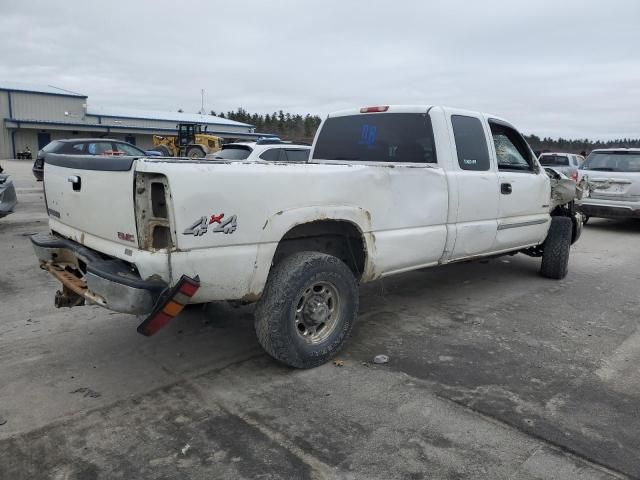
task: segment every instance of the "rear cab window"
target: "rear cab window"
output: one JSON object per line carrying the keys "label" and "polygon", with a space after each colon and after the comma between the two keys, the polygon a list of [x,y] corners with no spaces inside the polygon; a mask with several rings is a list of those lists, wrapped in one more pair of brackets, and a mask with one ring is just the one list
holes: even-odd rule
{"label": "rear cab window", "polygon": [[314,160],[396,163],[437,163],[435,144],[430,116],[426,113],[370,113],[331,117],[324,122],[316,143],[313,156]]}
{"label": "rear cab window", "polygon": [[569,156],[565,155],[558,155],[542,154],[539,159],[541,165],[546,166],[570,166]]}

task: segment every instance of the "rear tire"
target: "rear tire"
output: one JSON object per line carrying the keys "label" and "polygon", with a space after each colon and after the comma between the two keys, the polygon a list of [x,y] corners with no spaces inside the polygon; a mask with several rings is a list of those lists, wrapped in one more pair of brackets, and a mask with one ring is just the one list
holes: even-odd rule
{"label": "rear tire", "polygon": [[200,147],[192,147],[188,149],[187,153],[187,157],[192,158],[201,158],[205,157],[205,153],[203,149]]}
{"label": "rear tire", "polygon": [[257,305],[255,313],[255,328],[258,340],[267,353],[280,362],[295,368],[310,368],[318,366],[326,362],[338,353],[350,332],[357,315],[359,298],[357,280],[345,263],[333,256],[317,252],[299,252],[291,255],[273,267],[262,296]]}
{"label": "rear tire", "polygon": [[567,217],[552,217],[548,234],[543,246],[543,252],[540,273],[545,277],[559,280],[565,278],[568,272],[568,263],[569,259],[573,225],[571,219]]}

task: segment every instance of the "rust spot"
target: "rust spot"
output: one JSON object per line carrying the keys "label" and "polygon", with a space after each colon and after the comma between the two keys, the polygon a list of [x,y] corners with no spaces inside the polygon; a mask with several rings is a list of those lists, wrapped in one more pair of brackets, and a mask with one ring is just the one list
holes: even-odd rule
{"label": "rust spot", "polygon": [[261,297],[261,293],[258,293],[250,292],[246,294],[240,299],[243,302],[250,303],[254,303],[258,301]]}

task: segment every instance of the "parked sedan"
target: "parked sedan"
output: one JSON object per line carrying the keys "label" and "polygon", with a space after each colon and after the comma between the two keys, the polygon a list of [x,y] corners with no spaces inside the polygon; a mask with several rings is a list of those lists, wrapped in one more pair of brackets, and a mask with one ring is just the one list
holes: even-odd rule
{"label": "parked sedan", "polygon": [[0,174],[0,218],[12,213],[14,207],[17,202],[16,192],[12,181],[9,179],[9,175]]}
{"label": "parked sedan", "polygon": [[47,155],[51,153],[74,155],[95,155],[118,156],[152,156],[158,153],[151,151],[147,152],[135,146],[123,141],[103,138],[97,139],[78,139],[56,140],[51,142],[39,151],[32,169],[34,175],[37,181],[42,181],[44,177],[44,163]]}
{"label": "parked sedan", "polygon": [[589,217],[614,218],[640,218],[640,148],[619,149],[595,149],[587,158],[579,173],[581,178],[585,177],[588,179],[591,191],[590,196],[581,200],[577,204],[578,210],[585,215],[587,221]]}
{"label": "parked sedan", "polygon": [[565,153],[544,153],[540,155],[539,160],[540,164],[544,167],[551,167],[563,173],[567,176],[575,181],[578,179],[578,170],[583,163],[585,159],[580,155]]}

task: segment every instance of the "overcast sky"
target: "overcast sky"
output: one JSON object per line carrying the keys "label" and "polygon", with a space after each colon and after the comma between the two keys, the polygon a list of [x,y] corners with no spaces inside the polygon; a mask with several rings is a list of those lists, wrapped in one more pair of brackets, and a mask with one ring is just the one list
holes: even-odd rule
{"label": "overcast sky", "polygon": [[87,94],[92,105],[192,112],[200,110],[200,89],[205,88],[205,109],[226,110],[241,106],[252,112],[288,111],[323,115],[333,110],[372,104],[440,104],[490,112],[512,120],[523,132],[555,137],[589,138],[640,137],[640,0],[574,1],[569,0],[383,1],[314,0],[174,1],[0,0],[0,79],[53,85]]}

